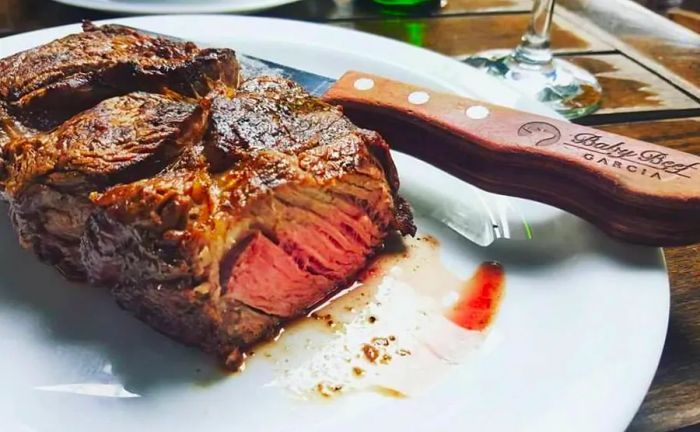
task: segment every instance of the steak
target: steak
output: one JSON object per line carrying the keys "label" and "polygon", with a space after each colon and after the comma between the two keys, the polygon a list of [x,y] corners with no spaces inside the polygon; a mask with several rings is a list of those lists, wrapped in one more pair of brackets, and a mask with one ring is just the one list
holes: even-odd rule
{"label": "steak", "polygon": [[350,282],[382,244],[388,232],[414,233],[409,211],[397,195],[398,180],[385,143],[378,134],[356,128],[342,114],[340,110],[304,93],[295,83],[277,78],[258,78],[244,83],[233,98],[217,97],[212,100],[209,132],[199,152],[207,163],[193,162],[141,181],[116,186],[91,197],[100,210],[91,215],[82,245],[83,260],[93,282],[109,285],[119,304],[166,334],[213,353],[233,367],[239,362],[241,349],[254,342],[272,336],[282,322],[302,315]]}
{"label": "steak", "polygon": [[[398,196],[399,180],[386,143],[377,133],[357,128],[337,108],[305,93],[299,85],[281,78],[257,77],[239,83],[228,72],[212,73],[211,64],[187,60],[204,54],[193,45],[148,37],[128,28],[87,26],[86,31],[35,49],[38,53],[54,51],[50,45],[80,47],[105,46],[119,39],[119,52],[106,55],[108,66],[79,53],[60,67],[41,69],[38,77],[4,77],[0,83],[14,92],[0,93],[4,109],[0,179],[9,200],[11,215],[22,243],[69,277],[108,287],[119,304],[160,332],[216,355],[230,368],[237,369],[248,346],[275,334],[283,323],[300,316],[351,283],[391,232],[415,233],[409,206]],[[94,80],[80,88],[95,97],[70,114],[50,107],[46,93],[78,90],[73,79],[51,81],[49,70],[69,76],[89,62]],[[152,85],[151,76],[118,86],[113,79],[125,63],[158,76],[159,85]],[[173,79],[171,72],[186,63],[193,81]],[[24,116],[38,105],[47,118],[28,121]],[[153,52],[161,53],[177,66],[164,66]],[[220,65],[218,70],[235,71],[237,64]],[[143,48],[155,45],[169,47],[163,51]],[[29,51],[26,58],[42,57]],[[231,51],[227,62],[236,62]],[[45,89],[33,95],[31,88]]]}
{"label": "steak", "polygon": [[213,83],[236,87],[238,79],[238,67],[233,51],[226,49],[199,49],[195,44],[151,36],[127,27],[116,25],[96,26],[86,21],[82,31],[0,60],[0,99],[13,115],[29,126],[44,130],[50,129],[79,112],[107,98],[135,91],[142,91],[162,93],[169,91],[190,97],[205,96]]}

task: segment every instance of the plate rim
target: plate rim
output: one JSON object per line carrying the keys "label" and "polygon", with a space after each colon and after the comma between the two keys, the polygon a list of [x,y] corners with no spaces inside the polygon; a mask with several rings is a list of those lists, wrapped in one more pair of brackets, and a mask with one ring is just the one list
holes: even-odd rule
{"label": "plate rim", "polygon": [[[155,15],[162,14],[176,14],[180,15],[193,14],[225,13],[238,12],[250,12],[262,10],[297,2],[301,0],[248,0],[242,5],[235,6],[236,2],[226,3],[212,3],[208,5],[202,5],[195,2],[191,4],[178,5],[168,4],[157,4],[149,5],[145,3],[113,3],[108,1],[94,0],[52,0],[55,2],[70,6],[106,12],[133,14]],[[117,5],[116,7],[110,5],[112,4]]]}

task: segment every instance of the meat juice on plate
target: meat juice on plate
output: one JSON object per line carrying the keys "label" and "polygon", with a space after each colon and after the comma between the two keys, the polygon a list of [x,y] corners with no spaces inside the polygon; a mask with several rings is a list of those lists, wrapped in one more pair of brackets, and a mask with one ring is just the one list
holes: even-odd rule
{"label": "meat juice on plate", "polygon": [[355,391],[373,391],[387,396],[408,397],[419,394],[438,382],[453,368],[463,363],[482,342],[497,309],[504,285],[504,270],[499,264],[492,262],[481,263],[470,280],[461,280],[444,267],[441,261],[439,243],[433,236],[423,236],[416,238],[390,239],[384,252],[378,257],[353,286],[338,295],[304,319],[288,326],[277,341],[259,346],[254,356],[275,362],[276,377],[269,385],[282,387],[301,399],[324,399]]}

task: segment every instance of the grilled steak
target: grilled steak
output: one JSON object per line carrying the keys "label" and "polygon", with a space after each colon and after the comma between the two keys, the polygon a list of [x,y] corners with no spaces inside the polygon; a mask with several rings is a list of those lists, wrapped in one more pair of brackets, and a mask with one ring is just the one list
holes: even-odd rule
{"label": "grilled steak", "polygon": [[[168,91],[126,93],[97,102],[47,131],[28,130],[9,113],[6,117],[0,182],[5,184],[12,216],[22,243],[70,277],[108,286],[120,305],[164,334],[217,355],[228,366],[236,369],[247,346],[273,335],[282,323],[299,316],[351,282],[392,231],[414,234],[410,210],[398,195],[398,177],[386,143],[377,133],[357,128],[337,108],[306,94],[300,86],[281,78],[257,77],[244,82],[233,92],[226,74],[207,82],[206,92],[189,92],[183,87]],[[122,60],[142,65],[140,47],[119,47],[126,52]],[[131,29],[90,27],[86,33],[126,32],[136,39]],[[200,63],[191,76],[212,76]],[[50,113],[48,122],[38,121],[41,128],[63,116]],[[25,107],[17,103],[7,110],[22,113]],[[101,86],[109,72],[92,83]],[[18,85],[17,93],[31,94]]]}
{"label": "grilled steak", "polygon": [[309,96],[290,81],[262,77],[245,83],[232,99],[220,97],[213,100],[209,134],[202,150],[210,164],[186,166],[137,182],[113,187],[92,198],[101,210],[91,217],[83,244],[83,260],[92,279],[113,286],[113,293],[121,304],[158,329],[174,337],[215,353],[235,367],[241,347],[273,334],[280,322],[301,315],[349,282],[381,244],[389,231],[397,229],[405,233],[414,231],[409,217],[396,194],[397,182],[386,144],[377,134],[355,128],[338,109]]}
{"label": "grilled steak", "polygon": [[233,51],[226,49],[199,49],[193,43],[179,42],[151,36],[123,26],[109,25],[99,27],[87,22],[83,26],[83,33],[74,34],[0,60],[0,100],[6,104],[11,113],[24,123],[39,129],[48,130],[75,114],[107,98],[135,91],[161,92],[170,91],[191,97],[204,96],[210,89],[211,83],[224,83],[235,88],[238,78],[238,68]]}

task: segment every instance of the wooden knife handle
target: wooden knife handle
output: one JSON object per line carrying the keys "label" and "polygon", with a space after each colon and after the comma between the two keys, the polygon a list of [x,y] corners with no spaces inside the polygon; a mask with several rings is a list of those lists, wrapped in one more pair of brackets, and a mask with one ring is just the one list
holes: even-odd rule
{"label": "wooden knife handle", "polygon": [[421,88],[361,72],[348,72],[324,96],[325,100],[342,105],[347,115],[360,126],[379,131],[398,150],[420,158],[470,183],[489,191],[531,199],[555,206],[580,216],[613,236],[629,242],[658,246],[684,245],[700,242],[700,158],[686,153],[587,127]]}

